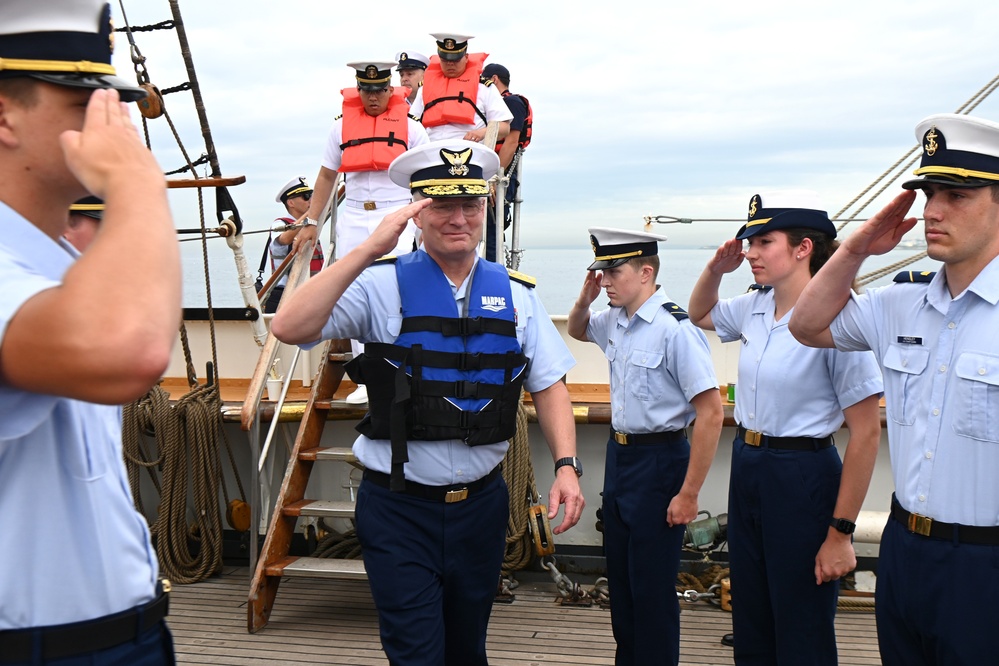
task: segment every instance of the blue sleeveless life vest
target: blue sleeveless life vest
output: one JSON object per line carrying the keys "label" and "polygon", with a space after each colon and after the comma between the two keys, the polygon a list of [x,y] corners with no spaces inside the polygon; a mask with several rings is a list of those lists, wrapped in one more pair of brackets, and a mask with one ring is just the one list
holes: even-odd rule
{"label": "blue sleeveless life vest", "polygon": [[356,430],[374,439],[389,439],[392,443],[392,489],[400,489],[404,479],[402,464],[408,460],[406,441],[459,439],[471,446],[494,443],[510,439],[516,432],[516,416],[527,360],[516,337],[516,317],[508,273],[500,264],[479,260],[470,276],[464,312],[459,313],[447,279],[434,260],[422,250],[394,259],[401,298],[403,319],[400,334],[393,343],[366,343],[363,355],[348,364],[347,372],[354,381],[368,386],[369,411]]}

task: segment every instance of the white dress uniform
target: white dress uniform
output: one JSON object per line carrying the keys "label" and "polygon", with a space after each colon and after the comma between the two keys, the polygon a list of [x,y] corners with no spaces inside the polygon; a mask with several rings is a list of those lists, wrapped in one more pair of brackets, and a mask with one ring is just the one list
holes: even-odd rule
{"label": "white dress uniform", "polygon": [[[159,567],[145,519],[135,510],[122,457],[120,407],[94,404],[61,397],[21,391],[0,382],[0,513],[3,517],[0,538],[0,560],[8,570],[0,579],[0,631],[83,621],[127,610],[153,599]],[[44,290],[57,288],[78,254],[65,240],[57,243],[4,204],[0,202],[0,285],[0,344],[9,323],[24,303]]]}
{"label": "white dress uniform", "polygon": [[[513,116],[498,90],[493,86],[487,86],[480,83],[477,90],[476,106],[483,115],[490,121],[509,122]],[[426,128],[427,133],[432,141],[448,139],[461,139],[467,132],[483,128],[486,124],[479,115],[475,114],[473,124],[447,124]],[[425,105],[423,95],[425,90],[421,87],[411,107],[411,114],[418,118],[422,116]]]}
{"label": "white dress uniform", "polygon": [[[341,258],[366,240],[386,215],[399,209],[411,202],[411,195],[408,189],[400,187],[390,180],[386,171],[362,171],[345,173],[345,202],[338,210],[336,226],[337,259]],[[339,169],[342,159],[342,118],[335,121],[329,133],[322,161],[323,166],[334,171]],[[408,128],[408,150],[426,144],[430,140],[424,127],[411,118],[407,118]],[[412,250],[417,229],[411,221],[405,232],[401,235],[394,254],[406,253]]]}

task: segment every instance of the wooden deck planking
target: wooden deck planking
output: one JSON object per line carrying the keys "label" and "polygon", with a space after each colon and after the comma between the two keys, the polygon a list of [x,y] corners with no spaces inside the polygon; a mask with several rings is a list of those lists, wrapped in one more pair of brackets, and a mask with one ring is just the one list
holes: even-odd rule
{"label": "wooden deck planking", "polygon": [[[178,664],[210,664],[226,666],[328,664],[370,666],[386,666],[387,662],[380,648],[375,610],[366,582],[294,579],[282,581],[269,625],[255,635],[246,632],[246,598],[249,582],[246,568],[226,568],[223,574],[193,586],[175,586],[171,595],[169,623],[174,635]],[[614,664],[614,650],[609,611],[598,607],[572,608],[557,604],[553,585],[546,583],[525,583],[515,590],[515,603],[494,605],[487,644],[491,666],[597,666]],[[722,666],[733,664],[731,650],[719,644],[720,637],[731,630],[731,615],[703,602],[691,605],[681,603],[681,663],[690,666]],[[873,613],[840,613],[836,619],[839,663],[845,666],[880,666]]]}

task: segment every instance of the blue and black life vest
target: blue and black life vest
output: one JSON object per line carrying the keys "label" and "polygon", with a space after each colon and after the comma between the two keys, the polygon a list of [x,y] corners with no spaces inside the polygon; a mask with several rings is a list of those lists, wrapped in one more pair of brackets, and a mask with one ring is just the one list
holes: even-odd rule
{"label": "blue and black life vest", "polygon": [[389,439],[392,444],[391,489],[404,488],[403,463],[408,461],[407,440],[438,440],[459,439],[471,446],[496,443],[510,439],[516,432],[516,416],[527,360],[516,337],[516,317],[508,273],[501,265],[479,260],[470,276],[463,312],[459,312],[446,276],[427,253],[419,251],[394,259],[401,298],[403,318],[399,335],[393,343],[366,343],[364,353],[346,366],[351,379],[368,387],[369,411],[356,429],[372,439]]}

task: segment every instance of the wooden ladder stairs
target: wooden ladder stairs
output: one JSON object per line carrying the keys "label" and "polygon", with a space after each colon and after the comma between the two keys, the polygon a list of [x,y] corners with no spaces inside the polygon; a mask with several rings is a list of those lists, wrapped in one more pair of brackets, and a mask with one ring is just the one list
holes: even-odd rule
{"label": "wooden ladder stairs", "polygon": [[249,633],[255,633],[267,624],[274,604],[279,585],[283,577],[302,577],[365,580],[367,576],[362,560],[349,560],[290,556],[289,552],[298,516],[353,518],[355,505],[348,501],[309,500],[304,497],[313,466],[316,462],[335,461],[359,465],[350,447],[320,448],[320,442],[335,393],[345,374],[344,364],[352,358],[349,340],[330,340],[324,352],[324,358],[299,428],[252,581],[248,598],[247,619]]}

